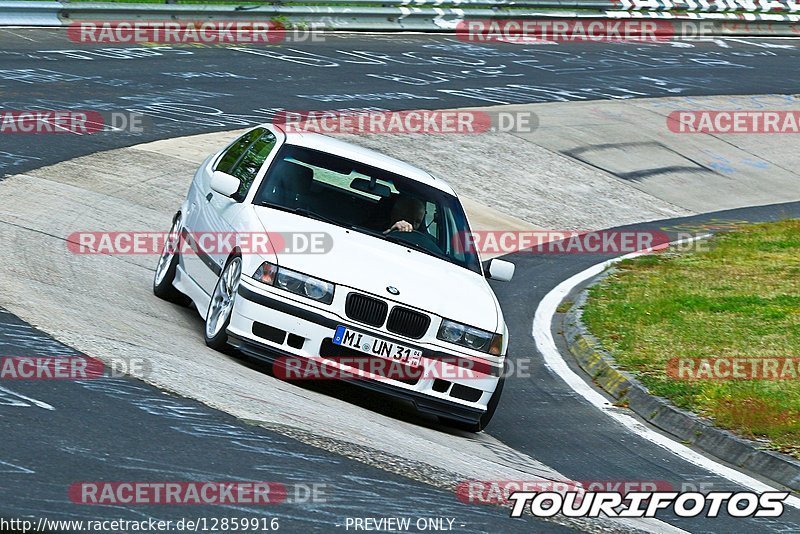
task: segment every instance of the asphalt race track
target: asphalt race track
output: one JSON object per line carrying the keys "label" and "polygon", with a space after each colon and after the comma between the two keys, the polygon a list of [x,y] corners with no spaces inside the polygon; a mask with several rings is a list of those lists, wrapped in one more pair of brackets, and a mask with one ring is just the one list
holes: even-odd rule
{"label": "asphalt race track", "polygon": [[[0,488],[3,504],[0,517],[41,516],[68,519],[144,519],[177,520],[217,517],[252,517],[279,518],[282,530],[297,532],[324,530],[343,524],[343,517],[424,515],[431,510],[436,516],[455,518],[460,532],[486,532],[497,521],[503,521],[509,531],[524,532],[531,528],[525,520],[509,520],[501,509],[487,506],[478,507],[461,503],[447,492],[346,459],[253,426],[189,400],[167,395],[159,390],[130,379],[112,378],[74,382],[13,384],[13,390],[0,388],[4,435],[0,468],[3,482]],[[289,486],[300,485],[292,503],[256,508],[227,505],[221,508],[148,506],[135,507],[75,505],[66,498],[65,489],[75,482],[77,473],[85,480],[280,480]],[[77,353],[4,312],[0,316],[3,326],[0,347],[4,355],[75,355]],[[309,502],[311,484],[321,485],[326,503]],[[536,531],[570,530],[550,523],[537,522]],[[57,411],[46,408],[55,404]]]}
{"label": "asphalt race track", "polygon": [[691,49],[669,45],[581,44],[538,45],[530,49],[517,45],[497,43],[484,47],[450,38],[433,36],[374,36],[330,35],[325,42],[258,48],[98,47],[73,43],[60,31],[1,30],[0,53],[2,103],[3,109],[82,109],[144,112],[153,119],[152,127],[134,138],[113,134],[49,142],[46,151],[38,150],[39,140],[20,137],[3,141],[0,174],[16,173],[104,149],[194,133],[242,127],[270,119],[278,109],[304,110],[376,107],[386,109],[440,108],[557,101],[692,95],[793,94],[796,90],[797,50],[783,48],[782,41],[750,44],[740,42],[700,43]]}
{"label": "asphalt race track", "polygon": [[[781,41],[722,41],[698,43],[691,47],[641,44],[473,45],[443,36],[415,35],[380,36],[330,35],[322,42],[266,47],[97,47],[72,43],[62,31],[0,29],[0,110],[60,109],[139,112],[146,116],[144,133],[103,132],[92,135],[0,135],[0,179],[85,155],[155,140],[241,128],[268,120],[282,109],[439,108],[670,96],[793,94],[798,90],[800,50]],[[77,480],[270,480],[324,484],[331,496],[324,503],[299,501],[257,511],[264,516],[281,518],[281,531],[342,531],[345,517],[454,517],[454,532],[529,532],[568,530],[565,525],[531,519],[510,520],[505,509],[461,503],[451,491],[425,484],[412,472],[407,478],[310,445],[307,439],[296,440],[129,378],[80,382],[3,383],[0,387],[0,517],[42,516],[65,519],[218,517],[254,514],[252,509],[81,506],[70,502],[65,488]],[[556,284],[609,257],[600,255],[533,255],[521,252],[510,257],[518,269],[511,284],[493,284],[511,332],[510,359],[533,359],[533,379],[510,378],[488,435],[574,480],[664,480],[677,487],[703,484],[716,490],[739,488],[735,484],[681,458],[605,419],[542,364],[530,332],[536,305]],[[0,309],[0,355],[73,355],[75,351],[46,336],[47,323],[34,328]],[[665,523],[690,532],[794,532],[800,529],[800,510],[788,507],[779,520],[659,517]],[[640,224],[634,228],[674,232],[712,220],[761,221],[800,216],[800,203],[788,203]],[[602,531],[620,527],[577,521],[575,528]],[[356,399],[368,418],[371,397]],[[175,178],[188,184],[189,176]]]}

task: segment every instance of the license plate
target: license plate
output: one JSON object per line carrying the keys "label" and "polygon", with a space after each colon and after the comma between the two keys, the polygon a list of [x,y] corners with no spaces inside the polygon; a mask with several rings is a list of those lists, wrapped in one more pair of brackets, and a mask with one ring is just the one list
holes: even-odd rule
{"label": "license plate", "polygon": [[421,350],[411,348],[348,329],[343,326],[338,326],[333,337],[334,344],[354,349],[361,352],[386,359],[392,361],[396,361],[414,368],[418,367],[422,354]]}

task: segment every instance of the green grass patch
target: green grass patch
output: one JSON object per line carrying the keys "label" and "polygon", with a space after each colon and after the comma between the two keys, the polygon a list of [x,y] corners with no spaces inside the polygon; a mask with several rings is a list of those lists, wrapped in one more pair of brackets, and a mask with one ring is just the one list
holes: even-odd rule
{"label": "green grass patch", "polygon": [[751,438],[767,438],[771,448],[800,457],[800,380],[742,380],[688,381],[671,378],[666,373],[668,359],[679,357],[700,358],[728,357],[757,358],[800,358],[800,219],[781,222],[748,226],[733,232],[716,235],[703,252],[658,254],[620,262],[615,272],[591,289],[583,317],[587,325],[623,368],[635,374],[654,394],[668,398],[676,405],[713,419],[717,425]]}
{"label": "green grass patch", "polygon": [[560,303],[556,310],[557,313],[567,313],[573,305],[573,301],[566,299]]}

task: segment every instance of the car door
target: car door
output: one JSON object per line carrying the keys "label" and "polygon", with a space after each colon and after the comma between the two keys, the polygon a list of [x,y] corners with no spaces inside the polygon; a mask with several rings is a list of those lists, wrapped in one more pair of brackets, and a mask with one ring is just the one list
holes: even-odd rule
{"label": "car door", "polygon": [[196,280],[208,295],[212,292],[222,268],[230,254],[234,240],[229,237],[237,231],[242,231],[236,224],[237,216],[242,209],[244,201],[263,164],[276,145],[276,135],[267,128],[257,128],[236,141],[220,158],[213,170],[226,173],[238,179],[240,183],[238,191],[229,197],[212,190],[209,184],[202,208],[197,212],[198,216],[195,227],[201,232],[196,261]]}
{"label": "car door", "polygon": [[208,253],[209,244],[205,243],[205,248],[197,241],[210,230],[206,223],[211,217],[204,212],[214,208],[210,205],[215,194],[210,187],[211,177],[214,171],[230,172],[250,145],[263,133],[264,128],[257,128],[246,133],[232,143],[216,158],[203,167],[191,189],[190,202],[185,224],[190,234],[187,239],[194,253],[183,255],[183,261],[186,272],[209,295],[213,288],[208,288],[209,279],[216,276],[217,267],[216,263],[211,263],[211,258]]}

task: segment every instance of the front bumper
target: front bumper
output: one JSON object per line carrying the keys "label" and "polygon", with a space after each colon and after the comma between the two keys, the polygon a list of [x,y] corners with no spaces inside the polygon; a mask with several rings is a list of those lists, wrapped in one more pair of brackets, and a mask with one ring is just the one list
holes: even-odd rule
{"label": "front bumper", "polygon": [[[445,353],[439,348],[393,336],[358,323],[343,319],[332,311],[323,310],[294,300],[281,291],[268,288],[244,278],[241,283],[228,330],[232,344],[247,354],[283,365],[287,356],[308,358],[357,377],[353,382],[363,387],[412,402],[419,411],[464,422],[476,422],[484,412],[499,380],[499,367],[486,364],[479,364],[454,352]],[[421,368],[431,372],[422,372],[420,378],[413,380],[396,380],[388,376],[376,376],[338,361],[330,355],[333,333],[339,325],[382,339],[422,350]],[[469,366],[469,372],[463,372],[465,361]],[[352,352],[365,358],[369,355]]]}

